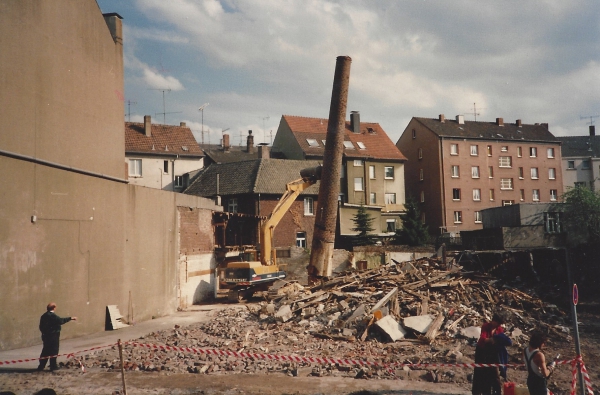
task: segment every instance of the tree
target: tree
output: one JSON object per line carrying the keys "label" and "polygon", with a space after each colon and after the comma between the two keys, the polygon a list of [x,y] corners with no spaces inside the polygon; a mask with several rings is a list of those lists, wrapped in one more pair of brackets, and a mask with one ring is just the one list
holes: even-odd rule
{"label": "tree", "polygon": [[353,237],[353,241],[354,245],[360,246],[369,245],[373,244],[373,238],[368,234],[374,230],[374,229],[371,225],[374,219],[370,216],[365,207],[362,203],[358,209],[357,213],[352,219],[355,225],[355,227],[351,229],[359,233]]}
{"label": "tree", "polygon": [[565,211],[565,216],[564,220],[572,229],[585,228],[588,233],[588,243],[596,243],[600,242],[600,195],[596,193],[589,188],[578,186],[568,190],[561,198],[567,205]]}
{"label": "tree", "polygon": [[396,242],[399,244],[406,244],[412,246],[419,246],[427,244],[430,238],[427,227],[422,223],[420,211],[415,200],[408,198],[405,205],[407,211],[402,221],[402,228],[396,231]]}

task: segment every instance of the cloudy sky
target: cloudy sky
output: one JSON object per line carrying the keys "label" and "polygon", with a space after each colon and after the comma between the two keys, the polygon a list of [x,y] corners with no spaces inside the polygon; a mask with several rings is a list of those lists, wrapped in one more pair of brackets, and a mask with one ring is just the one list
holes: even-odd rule
{"label": "cloudy sky", "polygon": [[144,115],[152,115],[154,122],[176,124],[185,120],[201,143],[204,124],[204,143],[219,143],[223,130],[231,135],[233,146],[244,140],[248,130],[253,130],[256,142],[271,142],[283,114],[328,118],[336,57],[344,54],[352,58],[347,111],[360,111],[362,121],[379,123],[395,143],[413,116],[434,118],[443,113],[448,119],[462,113],[466,120],[490,121],[501,116],[507,123],[520,119],[529,124],[547,122],[556,136],[587,134],[589,122],[600,123],[600,43],[600,2],[593,0],[481,1],[475,0],[160,0],[96,0],[102,12],[117,12],[124,18],[125,120],[141,121]]}

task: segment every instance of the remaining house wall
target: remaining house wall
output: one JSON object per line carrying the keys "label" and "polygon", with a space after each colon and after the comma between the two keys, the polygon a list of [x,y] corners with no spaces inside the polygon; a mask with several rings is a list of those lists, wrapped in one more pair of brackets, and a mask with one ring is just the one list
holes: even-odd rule
{"label": "remaining house wall", "polygon": [[[307,247],[311,245],[314,231],[314,223],[315,219],[314,215],[304,215],[304,196],[302,194],[292,205],[288,211],[283,217],[277,226],[274,231],[273,243],[273,247],[287,247],[296,245],[296,232],[306,232],[306,237]],[[260,209],[261,215],[268,216],[274,209],[278,202],[277,200],[270,200],[262,199],[260,202]],[[315,195],[314,197],[314,213],[318,213],[318,203]]]}
{"label": "remaining house wall", "polygon": [[[578,183],[582,183],[586,186],[594,188],[594,190],[598,190],[597,180],[600,178],[600,159],[589,157],[563,157],[562,165],[563,177],[563,182],[565,190],[573,187]],[[590,161],[590,168],[584,168],[583,165],[584,160]],[[574,167],[569,169],[568,162],[570,161],[574,161]]]}
{"label": "remaining house wall", "polygon": [[282,116],[271,150],[273,157],[277,156],[281,153],[287,159],[304,160],[305,158],[302,150],[287,123]]}
{"label": "remaining house wall", "polygon": [[566,245],[566,234],[551,234],[545,233],[545,228],[542,224],[537,226],[506,227],[502,229],[502,237],[504,241],[504,249],[533,248],[562,247]]}
{"label": "remaining house wall", "polygon": [[[135,177],[129,176],[128,179],[131,184],[141,186],[169,191],[175,191],[174,184],[175,176],[181,176],[189,172],[201,169],[203,166],[203,158],[192,159],[180,158],[179,159],[154,157],[145,157],[142,155],[128,155],[125,161],[127,167],[130,159],[142,159],[142,177]],[[167,173],[164,172],[164,161],[169,161],[169,169]]]}

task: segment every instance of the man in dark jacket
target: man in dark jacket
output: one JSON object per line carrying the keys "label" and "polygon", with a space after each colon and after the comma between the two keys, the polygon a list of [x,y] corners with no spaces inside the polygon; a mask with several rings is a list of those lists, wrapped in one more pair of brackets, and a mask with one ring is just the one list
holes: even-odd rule
{"label": "man in dark jacket", "polygon": [[49,356],[50,362],[50,370],[53,371],[58,369],[57,360],[57,356],[59,352],[59,343],[61,327],[64,324],[72,320],[77,320],[77,317],[72,317],[62,318],[55,314],[56,307],[57,307],[56,303],[52,302],[47,305],[47,312],[41,316],[40,321],[39,328],[42,334],[43,348],[40,357],[40,361],[37,370],[42,371],[45,367]]}

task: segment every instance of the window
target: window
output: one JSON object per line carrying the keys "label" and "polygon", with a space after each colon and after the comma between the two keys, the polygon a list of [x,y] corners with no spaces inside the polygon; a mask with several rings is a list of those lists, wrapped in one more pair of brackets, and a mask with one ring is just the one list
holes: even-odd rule
{"label": "window", "polygon": [[493,178],[493,172],[494,174],[493,167],[494,166],[488,166],[488,176],[489,178]]}
{"label": "window", "polygon": [[385,166],[387,167],[384,167],[384,178],[387,179],[394,179],[394,167],[389,166]]}
{"label": "window", "polygon": [[366,148],[366,147],[364,143],[362,142],[357,142],[357,144],[361,150],[367,149]]}
{"label": "window", "polygon": [[164,162],[163,160],[163,172],[164,174],[168,174],[169,172],[169,161],[165,160]]}
{"label": "window", "polygon": [[547,157],[549,158],[553,158],[555,157],[555,153],[554,148],[548,148],[547,151]]}
{"label": "window", "polygon": [[422,203],[425,202],[425,196],[424,191],[421,191],[420,196],[420,200]]}
{"label": "window", "polygon": [[348,149],[355,149],[355,148],[352,142],[350,141],[344,141],[343,143],[345,148]]}
{"label": "window", "polygon": [[557,199],[557,190],[555,189],[550,189],[550,201],[556,201]]}
{"label": "window", "polygon": [[316,139],[308,138],[310,139],[306,139],[309,146],[310,147],[319,147],[319,144],[317,140]]}
{"label": "window", "polygon": [[176,188],[180,188],[184,187],[183,182],[183,176],[175,176],[174,181],[174,187]]}
{"label": "window", "polygon": [[530,157],[537,157],[537,147],[530,147],[529,150]]}
{"label": "window", "polygon": [[580,168],[585,169],[586,169],[586,170],[591,168],[590,161],[589,159],[586,159],[582,160],[582,167]]}
{"label": "window", "polygon": [[229,198],[228,201],[227,211],[231,213],[237,213],[238,211],[238,202],[237,198]]}
{"label": "window", "polygon": [[470,155],[473,156],[478,156],[478,145],[471,145],[470,148]]}
{"label": "window", "polygon": [[492,147],[493,146],[489,145],[487,147],[487,156],[492,156]]}
{"label": "window", "polygon": [[354,159],[353,164],[355,167],[359,167],[363,166],[363,161],[361,160],[355,160]]}
{"label": "window", "polygon": [[538,189],[533,189],[532,192],[532,200],[535,201],[539,201],[540,199],[540,190]]}
{"label": "window", "polygon": [[462,223],[462,212],[460,211],[454,211],[454,223]]}
{"label": "window", "polygon": [[450,155],[458,155],[458,144],[451,144],[450,147]]}
{"label": "window", "polygon": [[539,177],[539,173],[538,168],[534,168],[536,167],[532,168],[531,169],[531,178],[534,179],[538,179]]}
{"label": "window", "polygon": [[549,179],[553,180],[556,179],[556,169],[554,168],[549,168],[548,173]]}
{"label": "window", "polygon": [[514,200],[502,200],[502,206],[507,206],[512,205],[514,204]]}
{"label": "window", "polygon": [[522,147],[518,146],[520,147],[517,147],[517,155],[518,157],[522,157]]}
{"label": "window", "polygon": [[370,165],[369,168],[369,177],[370,179],[374,179],[376,178],[375,167],[374,165]]}
{"label": "window", "polygon": [[490,189],[489,191],[489,195],[490,201],[494,201],[495,199],[495,193],[494,189]]}
{"label": "window", "polygon": [[364,189],[364,181],[362,177],[358,177],[354,178],[354,190],[357,191],[363,191]]}
{"label": "window", "polygon": [[499,167],[508,168],[512,167],[512,157],[508,156],[500,156],[499,159]]}
{"label": "window", "polygon": [[453,200],[457,201],[461,199],[461,190],[458,188],[453,188],[453,192],[452,190],[453,196]]}
{"label": "window", "polygon": [[306,216],[310,216],[314,215],[314,201],[312,197],[305,197],[304,200],[304,215]]}
{"label": "window", "polygon": [[424,176],[423,169],[420,169],[419,172],[419,177],[420,181],[423,181],[424,180]]}
{"label": "window", "polygon": [[306,232],[296,232],[296,246],[301,248],[305,248],[307,247],[306,242]]}
{"label": "window", "polygon": [[502,187],[499,189],[504,190],[512,190],[513,188],[513,179],[511,178],[502,178],[501,181],[500,186]]}
{"label": "window", "polygon": [[423,155],[422,148],[419,148],[418,151],[418,159],[422,159],[423,157]]}
{"label": "window", "polygon": [[385,193],[385,204],[396,204],[396,194],[394,193]]}
{"label": "window", "polygon": [[451,177],[456,178],[460,177],[459,176],[459,166],[457,165],[452,165],[451,168]]}
{"label": "window", "polygon": [[507,152],[508,150],[508,146],[502,146],[501,148],[501,152]]}
{"label": "window", "polygon": [[140,159],[130,159],[129,162],[129,176],[132,177],[142,177],[142,160]]}
{"label": "window", "polygon": [[412,129],[412,138],[415,139],[416,137],[416,130],[414,129]]}
{"label": "window", "polygon": [[520,189],[520,201],[524,201],[525,199],[525,191],[524,189]]}
{"label": "window", "polygon": [[480,211],[475,211],[474,213],[475,217],[474,222],[477,223],[481,223],[482,221],[482,216]]}
{"label": "window", "polygon": [[376,203],[376,193],[371,192],[370,195],[370,203],[371,205],[375,205]]}
{"label": "window", "polygon": [[575,161],[573,160],[568,160],[567,163],[567,169],[575,169]]}
{"label": "window", "polygon": [[387,227],[386,232],[389,233],[395,233],[396,229],[396,221],[393,219],[387,219],[386,222]]}
{"label": "window", "polygon": [[546,233],[561,233],[560,213],[553,212],[549,212],[544,214],[545,220],[545,229]]}
{"label": "window", "polygon": [[340,179],[341,177],[342,179],[346,177],[346,165],[343,164],[341,167],[340,175]]}
{"label": "window", "polygon": [[481,199],[481,190],[479,189],[473,189],[473,200],[476,201],[480,201]]}
{"label": "window", "polygon": [[479,166],[472,166],[472,178],[480,178]]}
{"label": "window", "polygon": [[523,167],[519,167],[518,169],[519,179],[523,179],[524,177],[524,169]]}

